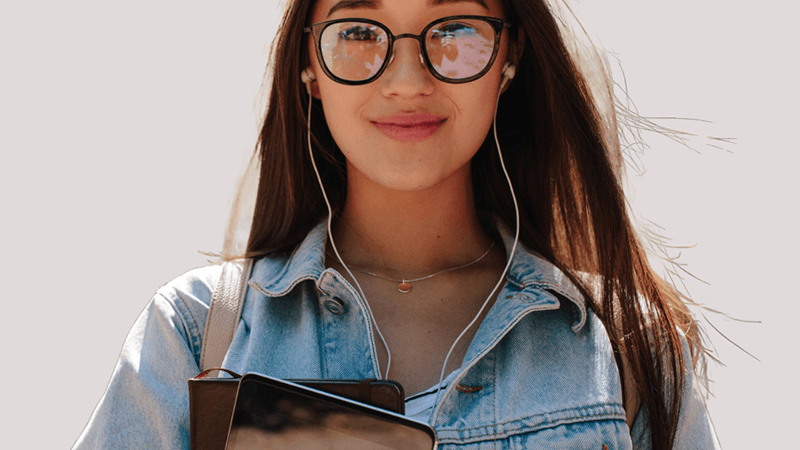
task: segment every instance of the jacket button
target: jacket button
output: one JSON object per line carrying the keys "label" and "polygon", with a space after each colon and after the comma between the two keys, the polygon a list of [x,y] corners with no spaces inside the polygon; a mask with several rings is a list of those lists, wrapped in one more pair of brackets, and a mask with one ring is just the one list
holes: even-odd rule
{"label": "jacket button", "polygon": [[345,308],[344,309],[344,304],[341,299],[336,297],[324,300],[324,305],[327,310],[334,314],[339,315],[343,313]]}

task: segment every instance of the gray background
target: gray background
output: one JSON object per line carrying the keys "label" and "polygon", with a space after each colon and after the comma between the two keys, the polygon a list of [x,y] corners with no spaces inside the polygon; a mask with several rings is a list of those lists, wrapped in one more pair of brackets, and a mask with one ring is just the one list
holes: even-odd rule
{"label": "gray background", "polygon": [[[25,2],[17,0],[0,3],[1,45],[0,268],[0,448],[67,448],[74,442],[104,390],[127,331],[156,288],[206,260],[196,251],[219,251],[235,182],[251,150],[256,132],[254,103],[278,13],[274,2],[236,1],[224,3],[178,1],[103,2],[90,0]],[[741,324],[707,313],[713,325],[762,361],[755,362],[705,325],[726,367],[712,366],[714,397],[708,402],[724,449],[798,448],[798,175],[798,78],[798,3],[790,1],[735,2],[718,0],[675,0],[667,2],[608,0],[577,5],[588,31],[623,61],[630,93],[643,115],[701,118],[714,123],[660,122],[706,135],[737,138],[721,151],[696,138],[693,152],[657,136],[647,137],[653,148],[640,160],[648,170],[642,178],[630,171],[636,213],[660,225],[676,246],[697,246],[680,250],[682,264],[709,284],[687,281],[694,299],[739,318],[762,321],[758,324]]]}

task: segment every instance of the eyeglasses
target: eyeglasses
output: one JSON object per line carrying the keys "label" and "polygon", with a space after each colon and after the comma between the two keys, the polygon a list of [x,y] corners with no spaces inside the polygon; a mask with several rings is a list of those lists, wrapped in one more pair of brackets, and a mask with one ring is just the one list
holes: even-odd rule
{"label": "eyeglasses", "polygon": [[394,41],[405,38],[412,38],[420,43],[421,59],[434,77],[447,83],[465,83],[479,78],[489,71],[497,55],[503,29],[512,26],[499,18],[469,15],[459,15],[440,18],[427,25],[419,35],[404,33],[396,36],[384,25],[376,21],[358,18],[346,18],[320,22],[304,28],[304,32],[313,34],[317,57],[323,70],[328,77],[341,84],[358,85],[369,83],[378,78],[392,61]]}

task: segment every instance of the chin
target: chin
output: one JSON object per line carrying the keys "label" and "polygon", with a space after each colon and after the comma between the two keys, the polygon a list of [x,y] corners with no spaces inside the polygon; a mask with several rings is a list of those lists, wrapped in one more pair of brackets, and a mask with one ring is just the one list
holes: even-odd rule
{"label": "chin", "polygon": [[388,190],[392,191],[408,193],[418,192],[436,188],[443,185],[448,181],[452,181],[452,177],[459,171],[440,172],[413,170],[407,171],[392,171],[392,173],[386,173],[370,178],[373,182]]}

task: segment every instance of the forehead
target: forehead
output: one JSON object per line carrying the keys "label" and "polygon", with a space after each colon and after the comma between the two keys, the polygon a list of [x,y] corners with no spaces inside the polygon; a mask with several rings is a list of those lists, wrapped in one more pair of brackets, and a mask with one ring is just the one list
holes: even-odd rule
{"label": "forehead", "polygon": [[316,0],[314,7],[314,16],[323,20],[330,18],[337,13],[352,11],[367,11],[371,10],[380,11],[396,9],[406,11],[412,10],[416,7],[421,10],[438,7],[445,8],[449,6],[454,7],[461,5],[468,5],[473,8],[477,7],[488,15],[498,16],[502,15],[502,9],[501,0]]}

